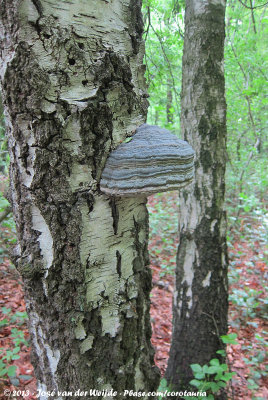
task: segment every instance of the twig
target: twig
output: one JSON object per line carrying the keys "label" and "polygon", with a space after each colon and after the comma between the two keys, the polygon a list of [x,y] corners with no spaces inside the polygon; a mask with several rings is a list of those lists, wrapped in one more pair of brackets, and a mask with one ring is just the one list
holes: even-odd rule
{"label": "twig", "polygon": [[253,7],[252,0],[250,0],[250,4],[251,12],[252,21],[253,25],[254,33],[257,34],[256,26],[255,22],[254,11],[253,13],[254,8]]}
{"label": "twig", "polygon": [[166,54],[162,40],[159,35],[154,28],[153,25],[151,25],[152,29],[156,36],[159,42],[165,59],[166,59],[171,78],[172,78],[173,88],[174,90],[176,103],[177,107],[179,107],[177,97],[177,91],[176,89],[174,76],[172,70],[169,59],[168,58]]}
{"label": "twig", "polygon": [[247,161],[246,164],[241,172],[239,179],[240,184],[241,183],[244,175],[254,154],[254,150],[253,149],[257,149],[260,143],[260,139],[258,136],[257,139],[254,145],[254,146],[250,153]]}
{"label": "twig", "polygon": [[148,13],[148,24],[147,28],[145,32],[145,36],[144,41],[146,42],[147,37],[149,33],[149,31],[151,24],[150,8],[148,5],[147,9]]}
{"label": "twig", "polygon": [[217,324],[215,319],[213,315],[208,314],[204,312],[201,313],[211,318],[213,321],[216,331],[217,336],[220,340],[220,336]]}

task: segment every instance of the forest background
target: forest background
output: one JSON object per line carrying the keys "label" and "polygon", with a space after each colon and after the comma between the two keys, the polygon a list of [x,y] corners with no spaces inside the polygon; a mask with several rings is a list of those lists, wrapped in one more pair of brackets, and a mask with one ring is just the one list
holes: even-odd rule
{"label": "forest background", "polygon": [[[267,378],[265,367],[265,323],[267,316],[267,271],[265,267],[267,259],[267,219],[266,208],[268,175],[267,170],[267,138],[265,134],[267,121],[267,11],[268,3],[263,0],[228,0],[226,19],[225,66],[228,135],[226,185],[226,206],[228,218],[228,239],[230,263],[229,275],[230,291],[230,304],[229,321],[230,331],[238,335],[237,344],[228,348],[229,367],[237,373],[230,385],[230,398],[245,398],[260,399],[266,397]],[[184,0],[143,0],[146,52],[145,60],[147,81],[149,86],[150,104],[147,123],[165,127],[180,137],[180,95],[184,22]],[[176,193],[151,196],[148,204],[150,215],[150,252],[155,284],[152,294],[153,342],[157,349],[156,361],[163,373],[166,366],[172,325],[166,325],[164,313],[171,313],[171,293],[178,239],[177,227],[178,197]],[[21,354],[27,347],[27,332],[25,328],[26,312],[16,305],[6,298],[3,290],[0,299],[2,314],[0,325],[0,338],[4,356],[0,362],[0,377],[2,385],[24,385],[32,380],[32,371],[24,372],[19,360],[26,360]],[[0,108],[1,117],[0,136],[1,143],[0,164],[1,179],[0,216],[1,227],[0,236],[1,244],[0,257],[4,267],[1,278],[3,283],[12,271],[12,267],[7,260],[8,249],[15,243],[15,230],[8,201],[5,197],[9,161],[2,108]],[[161,315],[160,308],[165,312]]]}

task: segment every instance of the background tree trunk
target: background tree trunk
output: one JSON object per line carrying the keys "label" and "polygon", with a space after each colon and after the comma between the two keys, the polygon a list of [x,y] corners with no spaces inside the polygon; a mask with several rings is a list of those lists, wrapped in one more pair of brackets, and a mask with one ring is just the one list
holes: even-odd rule
{"label": "background tree trunk", "polygon": [[219,336],[227,332],[227,310],[228,306],[227,275],[226,216],[223,210],[225,185],[224,179],[226,160],[226,106],[224,92],[224,72],[223,68],[224,46],[224,30],[225,0],[210,1],[206,0],[187,0],[186,4],[182,86],[181,125],[183,136],[196,151],[195,171],[195,180],[192,187],[182,190],[180,197],[180,216],[179,220],[180,240],[177,257],[176,286],[173,311],[173,335],[169,361],[166,376],[168,381],[181,389],[188,386],[192,376],[190,364],[195,363],[204,364],[216,356],[216,351],[223,347]]}
{"label": "background tree trunk", "polygon": [[1,0],[1,78],[11,161],[10,170],[11,195],[18,236],[15,260],[24,280],[32,343],[33,361],[40,388],[46,390],[113,389],[119,392],[124,389],[149,390],[158,386],[158,373],[153,366],[153,351],[150,343],[149,294],[151,286],[151,275],[148,266],[147,240],[148,236],[148,216],[144,198],[136,198],[112,200],[99,192],[100,177],[109,152],[145,121],[147,106],[142,60],[143,56],[141,1],[131,0],[97,0],[89,3],[85,0],[56,1],[44,0]]}
{"label": "background tree trunk", "polygon": [[168,76],[167,81],[167,96],[166,107],[167,123],[172,124],[174,121],[172,109],[173,107],[172,103],[173,103],[172,85],[172,81],[170,77],[171,76]]}

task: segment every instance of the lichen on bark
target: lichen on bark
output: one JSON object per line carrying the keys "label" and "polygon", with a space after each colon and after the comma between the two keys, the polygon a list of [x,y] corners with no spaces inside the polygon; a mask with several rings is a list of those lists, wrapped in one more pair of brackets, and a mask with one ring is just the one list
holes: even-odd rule
{"label": "lichen on bark", "polygon": [[147,241],[148,237],[148,217],[144,199],[110,200],[99,191],[100,178],[108,153],[145,121],[147,103],[144,80],[141,3],[128,0],[95,1],[88,7],[88,1],[14,0],[3,0],[1,4],[2,64],[0,72],[7,123],[11,163],[10,168],[11,195],[18,235],[18,245],[15,252],[14,260],[24,279],[33,349],[32,356],[40,388],[65,390],[113,388],[119,392],[126,388],[137,390],[151,390],[157,386],[158,374],[153,367],[153,352],[150,342],[149,297],[151,276],[148,267]]}

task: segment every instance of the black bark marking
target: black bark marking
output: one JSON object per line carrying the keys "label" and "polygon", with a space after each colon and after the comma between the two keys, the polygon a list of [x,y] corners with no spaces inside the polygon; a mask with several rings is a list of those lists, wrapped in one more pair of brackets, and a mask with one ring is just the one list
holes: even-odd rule
{"label": "black bark marking", "polygon": [[32,2],[36,8],[38,12],[38,13],[41,17],[43,13],[43,7],[40,1],[41,0],[32,0]]}
{"label": "black bark marking", "polygon": [[119,215],[118,208],[116,204],[116,200],[113,198],[111,198],[109,202],[111,209],[113,221],[113,227],[114,233],[116,236],[118,229],[118,225]]}
{"label": "black bark marking", "polygon": [[120,253],[117,249],[116,253],[117,261],[116,267],[117,273],[119,276],[120,279],[121,277],[121,260],[122,258]]}

